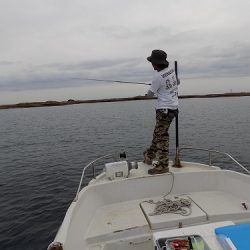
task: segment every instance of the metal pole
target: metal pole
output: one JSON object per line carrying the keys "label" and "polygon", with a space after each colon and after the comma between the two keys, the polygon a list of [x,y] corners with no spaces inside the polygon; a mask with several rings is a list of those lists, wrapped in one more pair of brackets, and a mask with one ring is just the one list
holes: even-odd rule
{"label": "metal pole", "polygon": [[212,164],[212,154],[209,150],[209,166],[213,165]]}
{"label": "metal pole", "polygon": [[[179,154],[179,131],[178,127],[179,129],[178,120],[178,111],[177,114],[175,116],[176,138],[176,150],[175,161],[173,166],[179,168],[181,168],[182,167],[180,163]],[[176,79],[178,83],[178,68],[177,61],[175,61],[175,67]]]}

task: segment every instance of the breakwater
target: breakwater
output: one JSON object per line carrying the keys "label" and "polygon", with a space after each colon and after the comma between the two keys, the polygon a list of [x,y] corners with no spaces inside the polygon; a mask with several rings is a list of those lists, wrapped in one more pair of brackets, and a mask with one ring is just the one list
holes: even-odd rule
{"label": "breakwater", "polygon": [[[61,106],[77,104],[91,103],[112,102],[116,102],[131,101],[140,100],[155,99],[154,97],[150,98],[146,96],[133,96],[135,97],[117,98],[100,99],[88,100],[76,100],[70,99],[66,101],[55,101],[35,102],[28,102],[15,104],[1,105],[0,104],[0,109],[4,109],[23,108],[44,107],[53,106]],[[250,92],[237,92],[235,93],[211,94],[201,95],[181,95],[180,94],[179,99],[198,98],[206,98],[227,97],[235,97],[250,96]]]}

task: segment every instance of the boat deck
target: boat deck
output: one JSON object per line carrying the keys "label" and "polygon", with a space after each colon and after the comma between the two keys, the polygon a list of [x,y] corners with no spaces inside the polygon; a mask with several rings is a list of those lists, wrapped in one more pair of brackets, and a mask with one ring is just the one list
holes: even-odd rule
{"label": "boat deck", "polygon": [[[196,163],[183,163],[184,167],[179,169],[170,167],[171,173],[151,176],[146,173],[150,166],[140,163],[138,169],[132,170],[129,178],[125,178],[110,180],[106,177],[105,173],[100,174],[96,179],[92,180],[88,186],[80,193],[77,202],[73,202],[66,217],[71,216],[71,221],[66,231],[60,230],[56,238],[60,242],[66,232],[68,235],[68,239],[64,245],[66,250],[69,249],[110,250],[150,250],[154,249],[154,236],[161,232],[165,232],[166,236],[176,236],[194,232],[204,231],[208,230],[209,234],[206,235],[206,240],[211,241],[212,250],[221,250],[214,233],[217,224],[224,225],[250,221],[250,196],[249,198],[250,187],[249,176],[234,172]],[[170,213],[152,216],[155,205],[147,202],[150,200],[156,202],[165,198],[176,199],[176,197],[189,199],[191,203],[191,213],[186,216],[178,214]]]}
{"label": "boat deck", "polygon": [[242,205],[242,200],[240,198],[228,193],[220,191],[210,191],[206,192],[195,192],[183,195],[173,195],[165,197],[174,199],[173,198],[178,196],[181,198],[188,198],[192,201],[191,210],[191,214],[187,216],[172,213],[152,216],[150,215],[154,210],[155,205],[144,201],[152,200],[157,201],[162,199],[162,197],[148,197],[148,199],[133,200],[104,206],[97,210],[89,227],[86,239],[89,244],[94,243],[113,240],[138,234],[147,234],[154,231],[178,228],[180,225],[184,227],[221,221],[231,221],[250,220],[250,210],[246,210]]}

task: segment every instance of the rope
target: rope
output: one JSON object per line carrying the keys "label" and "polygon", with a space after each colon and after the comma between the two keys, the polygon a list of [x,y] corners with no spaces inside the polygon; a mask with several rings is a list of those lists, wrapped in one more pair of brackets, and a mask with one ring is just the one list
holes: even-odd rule
{"label": "rope", "polygon": [[153,216],[158,215],[169,213],[179,214],[183,216],[189,216],[192,212],[190,199],[180,198],[178,198],[174,200],[164,198],[163,200],[155,202],[153,200],[145,201],[146,202],[150,204],[154,204],[156,205],[154,209],[153,213],[150,213],[149,216]]}
{"label": "rope", "polygon": [[191,206],[192,200],[189,198],[180,198],[177,196],[174,197],[174,200],[165,198],[172,192],[175,180],[174,175],[174,173],[170,172],[169,173],[172,177],[172,181],[170,189],[163,197],[162,200],[155,202],[152,200],[144,201],[140,203],[140,205],[145,202],[145,203],[154,204],[156,205],[153,212],[147,215],[152,216],[159,215],[169,213],[179,214],[183,216],[189,216],[192,212]]}

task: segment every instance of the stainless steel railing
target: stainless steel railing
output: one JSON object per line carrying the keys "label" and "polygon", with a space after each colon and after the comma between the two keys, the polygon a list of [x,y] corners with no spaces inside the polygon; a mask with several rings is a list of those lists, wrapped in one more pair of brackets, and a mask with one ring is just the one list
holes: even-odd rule
{"label": "stainless steel railing", "polygon": [[96,176],[96,169],[94,163],[95,163],[100,160],[103,159],[114,157],[117,158],[126,158],[126,156],[125,152],[123,153],[119,153],[115,152],[117,153],[109,154],[105,155],[98,158],[92,161],[83,168],[85,169],[83,169],[79,185],[77,191],[74,201],[77,201],[80,190],[82,185],[83,179],[85,175],[85,171],[91,167],[92,167],[93,171],[92,179],[93,178],[97,177]]}
{"label": "stainless steel railing", "polygon": [[[108,154],[100,157],[92,161],[83,168],[85,169],[83,169],[80,181],[77,191],[74,201],[77,201],[78,199],[79,192],[80,192],[83,180],[84,179],[86,170],[90,168],[91,167],[93,168],[93,172],[92,177],[95,178],[96,176],[96,169],[94,163],[102,159],[110,158],[111,157],[120,158],[126,158],[126,154],[124,153],[123,157],[121,157],[121,154],[119,153],[114,153],[112,154]],[[220,154],[228,157],[242,169],[250,175],[250,171],[247,169],[230,155],[230,154],[223,152],[215,150],[205,149],[201,148],[185,147],[181,147],[183,148],[179,148],[179,155],[180,157],[180,153],[185,150],[202,151],[208,152],[209,160],[209,166],[213,165],[212,164],[212,158],[213,154]]]}
{"label": "stainless steel railing", "polygon": [[209,166],[213,165],[212,164],[212,155],[215,154],[220,154],[228,157],[234,162],[242,169],[249,174],[250,174],[250,171],[247,169],[241,164],[230,155],[230,154],[223,152],[215,150],[206,149],[200,148],[187,147],[183,147],[179,149],[179,153],[184,150],[203,151],[208,152],[209,156]]}

